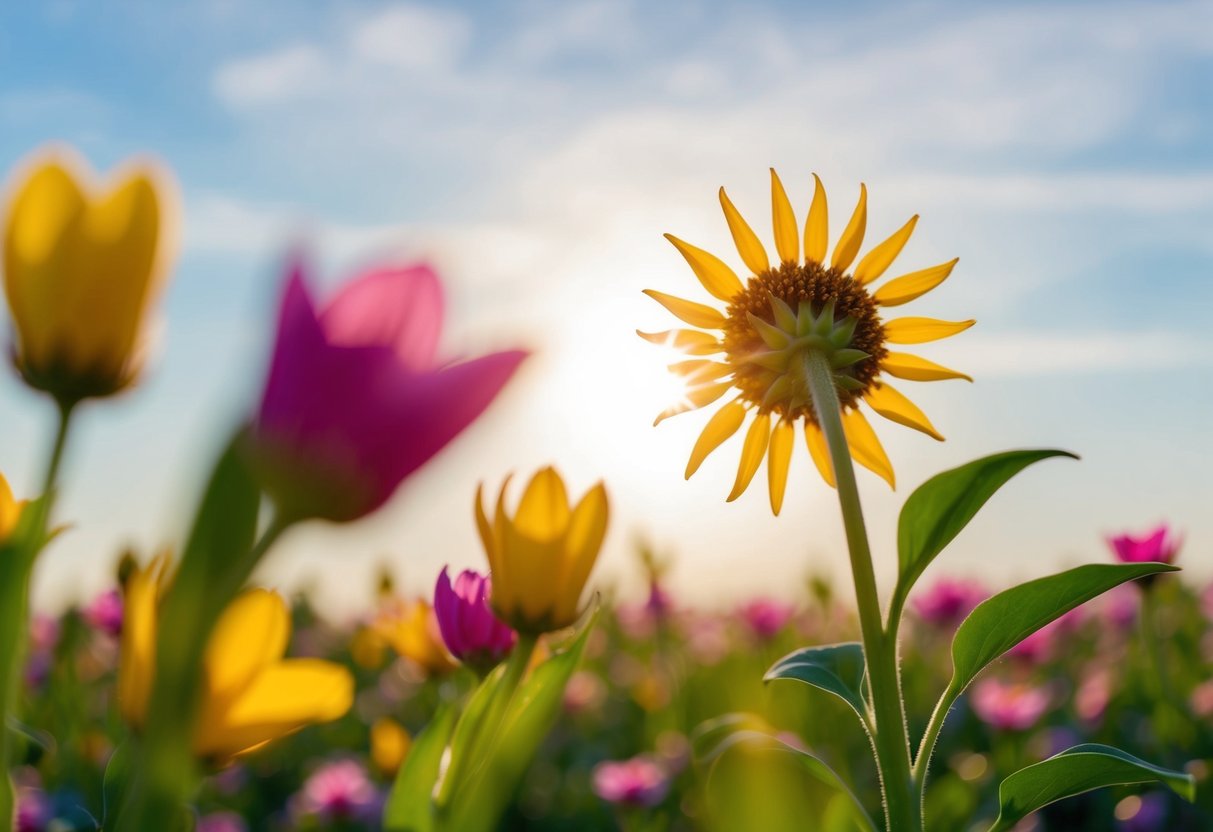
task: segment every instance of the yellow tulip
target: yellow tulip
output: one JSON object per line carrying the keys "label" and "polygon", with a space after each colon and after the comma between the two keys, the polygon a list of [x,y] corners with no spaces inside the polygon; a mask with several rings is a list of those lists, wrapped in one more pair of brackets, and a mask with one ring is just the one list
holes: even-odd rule
{"label": "yellow tulip", "polygon": [[393,778],[407,755],[412,745],[412,739],[407,730],[390,717],[381,717],[372,724],[370,733],[372,762],[381,775],[387,778]]}
{"label": "yellow tulip", "polygon": [[0,474],[0,543],[6,541],[15,530],[27,502],[16,500],[6,479]]}
{"label": "yellow tulip", "polygon": [[387,641],[398,654],[411,660],[431,676],[448,673],[458,667],[458,663],[449,653],[441,636],[436,617],[430,604],[420,598],[410,603],[395,601],[388,603],[371,626]]}
{"label": "yellow tulip", "polygon": [[490,565],[492,580],[491,603],[497,615],[521,632],[536,634],[556,630],[571,625],[579,615],[579,599],[604,539],[608,520],[608,500],[604,484],[598,483],[572,509],[560,475],[551,466],[538,471],[527,486],[512,519],[504,507],[508,479],[500,491],[492,523],[484,509],[481,489],[476,494],[477,525]]}
{"label": "yellow tulip", "polygon": [[167,276],[175,233],[175,201],[167,173],[149,161],[132,162],[106,186],[99,186],[89,168],[70,151],[52,148],[36,154],[14,176],[3,224],[3,273],[5,289],[14,324],[14,358],[27,383],[67,403],[115,393],[133,383],[141,370],[146,350],[147,318]]}
{"label": "yellow tulip", "polygon": [[[224,761],[309,725],[339,719],[353,703],[354,681],[348,670],[334,663],[313,659],[283,659],[291,629],[287,606],[279,594],[254,588],[239,595],[220,616],[203,655],[203,691],[193,739],[193,753],[200,758]],[[167,583],[168,558],[161,556],[146,569],[136,571],[127,582],[118,689],[120,708],[125,719],[136,728],[144,725],[153,681],[158,601]]]}

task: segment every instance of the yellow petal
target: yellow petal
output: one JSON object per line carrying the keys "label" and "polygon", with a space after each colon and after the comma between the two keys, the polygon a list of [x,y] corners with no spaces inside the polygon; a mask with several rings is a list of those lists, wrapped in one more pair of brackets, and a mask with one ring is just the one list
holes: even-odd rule
{"label": "yellow petal", "polygon": [[167,557],[156,557],[145,569],[137,569],[130,575],[124,588],[124,615],[120,649],[120,662],[118,678],[118,701],[123,718],[129,725],[141,727],[145,718],[154,676],[157,629],[157,608],[163,572],[167,567]]}
{"label": "yellow petal", "polygon": [[943,339],[959,333],[974,325],[975,320],[953,322],[923,317],[904,317],[883,323],[886,339],[889,343],[902,344],[923,343]]}
{"label": "yellow petal", "polygon": [[961,379],[972,381],[972,377],[912,354],[896,352],[888,352],[880,364],[882,370],[898,378],[915,381],[931,381],[953,379]]}
{"label": "yellow petal", "polygon": [[792,206],[784,188],[773,167],[771,173],[773,226],[777,252],[782,262],[799,262],[799,234]]}
{"label": "yellow petal", "polygon": [[670,371],[686,378],[687,382],[700,384],[719,379],[732,374],[735,370],[731,364],[699,359],[694,359],[675,363],[669,366]]}
{"label": "yellow petal", "polygon": [[698,409],[714,402],[733,388],[733,382],[729,380],[719,382],[703,384],[689,389],[686,393],[685,400],[674,405],[659,414],[654,421],[654,426],[672,416]]}
{"label": "yellow petal", "polygon": [[882,477],[891,487],[895,489],[895,477],[892,465],[875,432],[866,418],[859,410],[849,410],[843,414],[843,426],[849,449],[855,461]]}
{"label": "yellow petal", "polygon": [[564,533],[554,538],[539,539],[520,534],[512,523],[506,523],[503,538],[505,557],[510,562],[508,567],[517,603],[515,616],[531,622],[547,621],[554,613],[561,589],[556,579],[564,564]]}
{"label": "yellow petal", "polygon": [[574,510],[565,544],[565,556],[560,578],[561,590],[556,602],[553,626],[557,627],[571,625],[577,616],[579,600],[602,545],[608,525],[609,505],[604,484],[600,482],[585,495]]}
{"label": "yellow petal", "polygon": [[740,458],[738,471],[732,491],[726,501],[730,502],[738,498],[746,489],[752,480],[766,452],[770,435],[770,414],[758,414],[752,423],[747,433]]}
{"label": "yellow petal", "polygon": [[370,732],[371,760],[382,777],[393,779],[412,746],[412,739],[407,730],[390,717],[381,717],[372,724]]}
{"label": "yellow petal", "polygon": [[844,272],[854,260],[862,244],[866,227],[867,209],[867,199],[866,186],[861,183],[861,193],[855,209],[835,248],[831,262],[831,267]]}
{"label": "yellow petal", "polygon": [[871,250],[859,263],[854,272],[854,276],[861,284],[866,284],[880,277],[892,263],[902,250],[910,237],[918,219],[918,215],[914,215],[897,231],[884,241]]}
{"label": "yellow petal", "polygon": [[262,589],[253,589],[240,594],[220,616],[208,641],[203,659],[204,675],[207,697],[229,698],[238,694],[262,670],[285,655],[290,629],[289,612],[283,599],[276,593]]}
{"label": "yellow petal", "polygon": [[677,317],[690,325],[706,329],[721,329],[725,321],[724,316],[717,310],[706,305],[673,296],[654,290],[643,290],[645,294],[656,300]]}
{"label": "yellow petal", "polygon": [[[501,540],[496,528],[490,522],[483,505],[483,483],[477,485],[475,501],[475,513],[477,529],[486,554],[492,579],[491,586],[491,604],[507,616],[515,609],[516,602],[508,569],[508,561],[501,555]],[[503,485],[502,494],[506,491]]]}
{"label": "yellow petal", "polygon": [[873,298],[880,306],[890,307],[900,305],[911,301],[925,294],[943,282],[951,273],[959,258],[955,258],[949,262],[901,276],[883,285],[874,293]]}
{"label": "yellow petal", "polygon": [[920,409],[902,394],[886,384],[876,382],[864,396],[864,400],[879,414],[889,420],[920,431],[940,441],[945,439],[934,427]]}
{"label": "yellow petal", "polygon": [[0,543],[4,542],[11,535],[18,525],[25,502],[16,500],[6,479],[0,473]]}
{"label": "yellow petal", "polygon": [[674,348],[691,355],[712,355],[723,351],[723,345],[716,336],[696,330],[678,329],[654,333],[648,333],[637,330],[638,335],[651,343]]}
{"label": "yellow petal", "polygon": [[817,174],[813,174],[815,183],[814,192],[804,231],[804,245],[806,261],[824,263],[828,244],[828,212],[826,192]]}
{"label": "yellow petal", "polygon": [[233,700],[224,703],[204,702],[195,734],[195,752],[200,756],[224,759],[283,736],[310,724],[332,721],[344,715],[353,704],[354,678],[344,667],[330,662],[312,659],[298,659],[278,663],[265,669]]}
{"label": "yellow petal", "polygon": [[719,192],[720,201],[729,227],[739,254],[752,274],[757,275],[769,269],[769,261],[766,252],[757,236],[731,202],[722,186]]}
{"label": "yellow petal", "polygon": [[570,510],[567,492],[562,479],[552,466],[548,466],[537,472],[526,487],[513,520],[514,529],[520,534],[538,541],[548,541],[563,535],[569,526]]}
{"label": "yellow petal", "polygon": [[694,273],[708,292],[721,300],[728,301],[743,289],[741,281],[730,267],[718,258],[706,251],[689,244],[670,234],[664,234],[665,238],[671,242],[684,257]]}
{"label": "yellow petal", "polygon": [[777,516],[781,509],[784,497],[794,442],[794,428],[790,422],[781,419],[775,426],[770,437],[767,468],[770,502],[773,513]]}
{"label": "yellow petal", "polygon": [[734,434],[740,427],[745,418],[746,408],[739,401],[735,400],[720,408],[709,420],[695,443],[686,468],[685,476],[688,480],[697,470],[708,455]]}
{"label": "yellow petal", "polygon": [[828,448],[828,444],[821,429],[810,421],[805,423],[805,439],[811,457],[824,481],[831,487],[836,487],[833,468]]}

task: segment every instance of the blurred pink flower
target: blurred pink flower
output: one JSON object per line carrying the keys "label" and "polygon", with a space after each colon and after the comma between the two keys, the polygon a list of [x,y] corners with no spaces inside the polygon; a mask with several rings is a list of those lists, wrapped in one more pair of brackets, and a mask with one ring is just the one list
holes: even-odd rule
{"label": "blurred pink flower", "polygon": [[943,577],[938,580],[925,591],[915,596],[910,604],[921,619],[933,625],[948,629],[954,629],[979,604],[990,596],[988,590],[978,581]]}
{"label": "blurred pink flower", "polygon": [[1202,719],[1206,719],[1213,716],[1213,680],[1208,680],[1196,686],[1192,691],[1189,697],[1189,705],[1194,715]]}
{"label": "blurred pink flower", "polygon": [[1090,723],[1095,723],[1101,721],[1111,697],[1113,681],[1111,672],[1106,668],[1098,668],[1088,673],[1078,686],[1074,699],[1076,712],[1081,719]]}
{"label": "blurred pink flower", "polygon": [[451,654],[465,663],[486,671],[499,663],[512,649],[516,641],[516,634],[510,627],[496,618],[489,606],[488,599],[491,589],[490,578],[467,569],[458,575],[453,586],[445,566],[436,583],[433,606],[442,638]]}
{"label": "blurred pink flower", "polygon": [[740,615],[754,634],[763,639],[772,639],[787,625],[794,613],[794,607],[789,603],[767,598],[757,598],[744,605],[740,611]]}
{"label": "blurred pink flower", "polygon": [[596,766],[593,772],[593,787],[596,794],[602,799],[610,803],[644,807],[652,807],[664,800],[669,788],[669,777],[664,767],[650,758],[642,755],[625,761],[603,762]]}
{"label": "blurred pink flower", "polygon": [[1117,560],[1127,563],[1154,562],[1172,563],[1176,557],[1182,544],[1182,538],[1176,538],[1168,524],[1164,522],[1155,528],[1139,536],[1127,534],[1109,537],[1107,541]]}
{"label": "blurred pink flower", "polygon": [[340,760],[324,764],[308,777],[294,801],[294,808],[297,813],[316,816],[329,820],[349,820],[372,817],[376,812],[379,802],[379,795],[362,765],[353,760]]}
{"label": "blurred pink flower", "polygon": [[443,300],[440,280],[428,266],[386,267],[366,272],[350,282],[319,312],[305,287],[302,265],[296,262],[288,274],[279,319],[277,337],[261,407],[250,432],[251,447],[264,487],[287,515],[345,521],[356,519],[380,507],[403,481],[471,424],[490,404],[526,355],[523,351],[499,352],[459,363],[441,364],[434,358],[442,325]]}
{"label": "blurred pink flower", "polygon": [[1007,651],[1008,656],[1030,664],[1039,664],[1049,659],[1053,654],[1053,649],[1060,629],[1057,620],[1030,634]]}
{"label": "blurred pink flower", "polygon": [[1101,607],[1102,616],[1104,620],[1112,629],[1122,631],[1131,628],[1136,620],[1140,604],[1140,593],[1127,584],[1122,584],[1105,593]]}
{"label": "blurred pink flower", "polygon": [[1025,683],[1007,683],[995,678],[979,681],[974,687],[970,697],[971,706],[979,719],[996,729],[1007,731],[1022,731],[1034,727],[1050,704],[1050,697],[1046,689]]}
{"label": "blurred pink flower", "polygon": [[688,611],[679,617],[679,627],[685,636],[687,647],[695,661],[704,666],[712,666],[719,663],[727,654],[730,648],[729,634],[724,621],[721,617],[709,613]]}
{"label": "blurred pink flower", "polygon": [[595,672],[588,670],[578,670],[570,679],[563,696],[563,704],[565,711],[571,714],[580,714],[597,710],[606,699],[608,691],[604,680]]}
{"label": "blurred pink flower", "polygon": [[621,603],[615,606],[616,618],[621,629],[629,638],[639,641],[651,638],[660,624],[669,619],[673,612],[672,597],[655,581],[650,584],[649,594],[643,603]]}
{"label": "blurred pink flower", "polygon": [[93,629],[111,636],[116,637],[121,634],[123,619],[123,605],[121,593],[115,589],[109,589],[98,594],[84,610],[83,615],[86,621]]}
{"label": "blurred pink flower", "polygon": [[18,787],[16,791],[16,805],[14,809],[14,832],[46,832],[54,818],[53,808],[45,792],[35,787]]}
{"label": "blurred pink flower", "polygon": [[200,817],[195,827],[195,832],[247,832],[248,826],[241,816],[233,812],[224,811],[211,813]]}

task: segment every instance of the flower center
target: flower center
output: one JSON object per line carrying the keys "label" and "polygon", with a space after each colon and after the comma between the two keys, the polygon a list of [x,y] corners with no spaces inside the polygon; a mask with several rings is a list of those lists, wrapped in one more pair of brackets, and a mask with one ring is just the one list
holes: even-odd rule
{"label": "flower center", "polygon": [[723,342],[728,359],[734,370],[734,382],[743,400],[790,420],[803,417],[816,424],[805,372],[805,358],[808,351],[818,350],[829,358],[842,408],[854,407],[879,374],[879,363],[886,355],[884,331],[875,302],[864,287],[850,275],[813,261],[801,265],[789,261],[749,278],[746,288],[730,301]]}

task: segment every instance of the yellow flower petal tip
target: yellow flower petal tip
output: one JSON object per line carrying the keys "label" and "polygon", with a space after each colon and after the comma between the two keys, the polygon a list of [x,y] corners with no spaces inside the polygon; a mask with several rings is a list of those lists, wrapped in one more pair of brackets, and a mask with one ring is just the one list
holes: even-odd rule
{"label": "yellow flower petal tip", "polygon": [[696,442],[683,475],[689,479],[716,448],[738,431],[746,418],[754,418],[742,447],[736,478],[726,500],[732,502],[745,492],[765,458],[772,513],[780,513],[786,488],[788,451],[782,425],[804,424],[810,453],[823,479],[833,485],[832,465],[808,390],[806,357],[815,350],[830,362],[852,458],[896,488],[895,472],[881,444],[858,409],[863,404],[885,418],[943,441],[943,437],[913,403],[884,383],[889,376],[918,381],[972,377],[921,358],[889,350],[890,344],[911,344],[943,339],[968,329],[974,322],[911,318],[882,321],[882,309],[908,303],[934,289],[951,274],[959,258],[902,275],[869,289],[898,259],[921,218],[916,214],[860,258],[868,223],[868,190],[863,183],[851,215],[830,253],[827,194],[816,173],[811,203],[799,235],[795,214],[776,169],[770,172],[773,236],[780,263],[772,266],[761,241],[722,188],[717,192],[736,250],[751,273],[739,292],[715,290],[703,274],[719,259],[666,235],[685,256],[702,284],[728,305],[722,309],[646,289],[647,293],[693,329],[641,335],[653,343],[672,345],[692,355],[713,355],[709,360],[674,365],[693,384],[685,398],[662,411],[655,422],[712,404],[729,392],[735,395],[711,417]]}
{"label": "yellow flower petal tip", "polygon": [[136,382],[147,354],[148,320],[165,281],[176,246],[178,210],[175,185],[165,168],[151,160],[129,160],[103,185],[73,150],[54,147],[33,154],[12,176],[3,229],[4,287],[14,325],[14,359],[26,383],[67,403],[115,393]]}
{"label": "yellow flower petal tip", "polygon": [[497,614],[520,632],[535,634],[557,630],[572,625],[578,616],[580,598],[604,540],[609,520],[609,502],[605,484],[599,481],[575,505],[571,503],[563,480],[553,467],[546,467],[537,472],[530,480],[512,516],[505,506],[509,478],[499,490],[495,518],[489,524],[477,495],[478,524],[492,572],[492,604]]}

